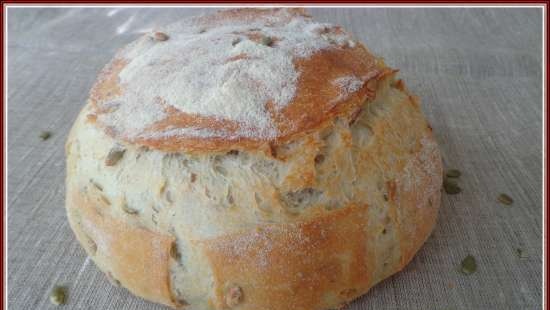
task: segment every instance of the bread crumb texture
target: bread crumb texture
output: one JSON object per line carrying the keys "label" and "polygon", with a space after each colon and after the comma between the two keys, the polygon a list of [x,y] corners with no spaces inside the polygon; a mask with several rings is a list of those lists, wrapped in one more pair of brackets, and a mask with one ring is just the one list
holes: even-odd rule
{"label": "bread crumb texture", "polygon": [[[361,77],[347,74],[328,81],[339,91],[330,98],[344,101],[366,84],[370,85],[369,96],[340,114],[333,114],[314,128],[302,131],[291,139],[256,148],[218,149],[206,152],[169,151],[121,138],[96,123],[98,104],[91,99],[75,123],[67,142],[67,208],[69,220],[77,237],[99,268],[138,296],[176,308],[195,309],[306,310],[335,308],[360,296],[376,283],[400,270],[409,262],[432,231],[439,209],[442,166],[439,151],[416,98],[408,92],[393,70],[382,70],[373,83]],[[284,109],[296,94],[300,74],[285,55],[303,57],[351,39],[340,31],[325,33],[326,26],[286,12],[280,12],[259,22],[255,19],[203,29],[200,18],[161,30],[170,37],[157,43],[142,38],[121,53],[136,53],[119,75],[126,92],[115,113],[101,116],[103,124],[142,134],[142,129],[173,109],[237,122],[252,134],[278,135],[269,114],[263,107],[270,101],[274,109]],[[143,100],[154,101],[157,95],[170,105],[169,109],[151,109]],[[254,43],[258,31],[273,38],[272,47]],[[184,46],[192,46],[196,55],[176,57]],[[106,160],[114,147],[125,150],[114,160]],[[211,133],[200,127],[194,134],[207,140]],[[227,66],[211,66],[216,60],[231,63]],[[173,41],[171,49],[158,45]],[[171,69],[188,65],[189,71]],[[228,60],[243,54],[246,59]],[[253,81],[264,81],[263,85],[254,85]],[[292,21],[281,24],[284,17]],[[225,83],[240,82],[239,86]]]}

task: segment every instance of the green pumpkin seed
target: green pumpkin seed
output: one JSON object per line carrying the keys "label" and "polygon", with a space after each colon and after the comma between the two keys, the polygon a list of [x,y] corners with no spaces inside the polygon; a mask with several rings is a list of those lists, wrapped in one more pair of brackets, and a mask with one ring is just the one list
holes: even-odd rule
{"label": "green pumpkin seed", "polygon": [[469,275],[475,272],[477,268],[477,264],[475,259],[473,256],[469,255],[463,259],[461,263],[461,272],[467,275]]}
{"label": "green pumpkin seed", "polygon": [[121,205],[123,206],[122,207],[123,211],[127,213],[128,214],[133,215],[138,214],[138,210],[131,208],[125,203]]}
{"label": "green pumpkin seed", "polygon": [[528,256],[523,249],[519,248],[516,249],[516,253],[518,257],[518,258],[522,259],[523,258],[527,258]]}
{"label": "green pumpkin seed", "polygon": [[50,295],[50,300],[52,304],[56,305],[60,305],[65,304],[66,300],[66,290],[64,287],[60,286],[55,286],[52,291]]}
{"label": "green pumpkin seed", "polygon": [[101,194],[100,199],[103,203],[107,205],[111,205],[111,202],[106,196],[102,195]]}
{"label": "green pumpkin seed", "polygon": [[174,260],[179,261],[181,257],[181,256],[178,250],[177,245],[174,241],[170,249],[170,255]]}
{"label": "green pumpkin seed", "polygon": [[268,36],[263,36],[261,40],[261,43],[264,45],[268,46],[272,46],[273,42],[272,38]]}
{"label": "green pumpkin seed", "polygon": [[50,138],[52,134],[51,132],[47,131],[42,131],[39,136],[43,141],[44,141]]}
{"label": "green pumpkin seed", "polygon": [[507,205],[511,205],[513,202],[513,200],[509,195],[502,193],[498,196],[497,200],[501,203]]}
{"label": "green pumpkin seed", "polygon": [[459,170],[455,169],[451,169],[446,171],[446,176],[450,178],[457,178],[461,176],[461,172]]}
{"label": "green pumpkin seed", "polygon": [[100,191],[103,191],[103,187],[92,179],[90,179],[91,184],[97,189]]}
{"label": "green pumpkin seed", "polygon": [[462,190],[455,181],[445,179],[443,183],[443,186],[446,193],[452,195],[460,193]]}
{"label": "green pumpkin seed", "polygon": [[109,152],[105,159],[105,165],[108,166],[113,166],[117,164],[123,156],[125,152],[125,149],[115,146]]}

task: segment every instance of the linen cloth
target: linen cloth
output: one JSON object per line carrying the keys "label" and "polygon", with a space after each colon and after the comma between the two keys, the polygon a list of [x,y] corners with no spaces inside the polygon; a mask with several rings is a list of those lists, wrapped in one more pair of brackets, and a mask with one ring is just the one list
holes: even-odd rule
{"label": "linen cloth", "polygon": [[[464,192],[457,195],[443,195],[438,223],[433,234],[411,263],[401,272],[377,285],[369,293],[348,306],[349,310],[386,309],[541,309],[542,288],[542,10],[533,8],[313,8],[308,11],[319,20],[342,25],[375,53],[384,57],[389,65],[399,70],[410,90],[421,98],[422,108],[433,128],[447,167],[460,169],[463,174],[458,181]],[[8,309],[53,309],[48,297],[52,286],[62,283],[69,288],[66,309],[167,309],[133,296],[123,289],[112,286],[87,257],[70,230],[64,210],[64,143],[75,117],[86,101],[90,89],[99,71],[112,57],[116,50],[151,28],[211,10],[202,8],[8,8],[8,213]],[[478,262],[478,270],[470,276],[458,272],[461,259],[472,254]],[[507,193],[515,200],[510,207],[496,202],[500,192]],[[43,141],[38,136],[43,129],[54,133],[50,139]]]}

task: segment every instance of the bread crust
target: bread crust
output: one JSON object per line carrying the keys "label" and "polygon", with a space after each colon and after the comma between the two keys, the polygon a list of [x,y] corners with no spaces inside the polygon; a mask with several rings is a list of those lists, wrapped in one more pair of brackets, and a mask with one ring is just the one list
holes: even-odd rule
{"label": "bread crust", "polygon": [[[231,309],[227,302],[228,289],[236,286],[242,289],[242,303],[235,309],[264,309],[268,310],[285,309],[307,310],[314,309],[332,309],[349,302],[365,293],[380,280],[373,277],[375,262],[381,259],[371,242],[380,232],[376,228],[365,225],[368,221],[368,206],[350,206],[302,223],[286,225],[270,225],[250,231],[238,234],[201,242],[213,267],[215,280],[215,295],[214,304],[216,309]],[[401,235],[407,230],[414,235],[400,238],[403,255],[398,265],[388,267],[394,272],[401,270],[411,259],[432,231],[439,206],[434,204],[422,215],[428,218],[412,227],[398,227]],[[438,200],[440,193],[434,193],[430,199]],[[419,206],[410,204],[409,208],[418,208]]]}
{"label": "bread crust", "polygon": [[[142,228],[133,226],[103,213],[102,209],[108,208],[106,201],[99,196],[84,194],[77,190],[71,188],[67,193],[67,207],[69,215],[71,226],[77,238],[94,261],[107,275],[110,281],[117,285],[121,285],[134,293],[148,300],[166,305],[177,309],[183,306],[182,301],[175,300],[171,293],[169,267],[172,261],[170,253],[176,239],[172,236],[155,232]],[[97,199],[90,198],[96,196]]]}
{"label": "bread crust", "polygon": [[[323,213],[306,221],[288,224],[259,226],[255,229],[218,238],[196,241],[203,250],[213,271],[214,279],[213,296],[210,302],[215,309],[228,309],[227,296],[229,288],[236,287],[242,290],[243,297],[237,309],[331,309],[348,302],[364,294],[381,279],[374,276],[376,261],[382,259],[377,253],[372,240],[381,233],[377,226],[369,226],[368,205],[359,206],[351,205],[335,211]],[[87,195],[71,188],[67,195],[71,226],[78,239],[95,262],[107,275],[113,277],[126,288],[138,296],[179,309],[185,306],[185,300],[176,301],[171,291],[169,274],[170,252],[174,242],[174,237],[140,228],[102,214],[100,210],[106,207],[101,199],[89,199]],[[433,230],[440,202],[440,191],[433,192],[430,197],[423,196],[422,190],[406,190],[402,189],[390,195],[391,206],[399,237],[398,239],[401,256],[398,264],[388,267],[394,274],[408,264]],[[88,245],[92,239],[97,249],[91,251]]]}
{"label": "bread crust", "polygon": [[[430,127],[422,115],[419,102],[396,77],[397,71],[389,68],[360,45],[350,48],[322,51],[306,59],[294,62],[302,71],[296,99],[273,118],[282,134],[273,139],[221,139],[180,136],[163,139],[130,139],[115,128],[106,127],[97,118],[111,109],[101,102],[122,95],[125,87],[118,83],[118,74],[129,62],[116,57],[102,73],[91,94],[90,100],[75,122],[66,144],[67,164],[67,213],[72,228],[78,240],[101,270],[137,296],[175,308],[196,309],[307,310],[336,308],[366,293],[372,286],[400,270],[409,263],[433,230],[441,200],[442,166],[441,157]],[[237,128],[231,122],[184,114],[166,104],[169,116],[149,129],[157,132],[165,126],[203,126],[207,128]],[[235,18],[253,19],[278,14],[279,10],[244,10],[227,11],[197,19],[200,24],[213,26]],[[336,78],[347,74],[366,76],[363,85],[340,101],[333,101],[338,95],[329,84]],[[106,164],[106,156],[114,146],[126,150],[119,162]],[[290,10],[290,17],[306,14],[301,10]]]}
{"label": "bread crust", "polygon": [[[271,101],[266,107],[278,131],[277,137],[270,138],[241,136],[238,131],[240,127],[239,123],[231,120],[182,112],[172,107],[173,102],[167,102],[165,98],[158,97],[156,103],[147,103],[167,113],[166,117],[154,123],[137,136],[131,136],[119,128],[96,122],[112,137],[167,152],[183,150],[194,153],[225,152],[232,150],[248,150],[267,149],[271,146],[283,144],[307,133],[318,129],[336,117],[353,113],[367,100],[373,100],[378,80],[394,71],[384,66],[382,62],[369,52],[364,45],[354,42],[351,46],[345,45],[338,48],[323,49],[306,58],[298,58],[293,60],[296,69],[300,74],[297,83],[297,91],[290,103],[281,110],[275,109]],[[90,98],[93,108],[89,117],[95,121],[97,118],[113,112],[109,101],[124,95],[126,91],[124,85],[120,84],[119,74],[133,59],[120,53],[101,71],[96,83],[92,89]],[[245,9],[223,11],[196,19],[195,23],[208,28],[215,28],[225,23],[242,20],[256,21],[269,16],[279,23],[288,24],[298,17],[310,18],[301,10],[295,9],[291,10],[271,9],[265,10]],[[169,137],[158,137],[159,133],[167,129],[181,129],[184,128],[205,129],[226,132],[226,137],[198,137],[183,134]],[[333,83],[338,77],[354,76],[363,78],[362,86],[343,99],[339,90]],[[333,32],[344,32],[340,27],[333,27]],[[254,40],[255,31],[251,31],[246,34]]]}

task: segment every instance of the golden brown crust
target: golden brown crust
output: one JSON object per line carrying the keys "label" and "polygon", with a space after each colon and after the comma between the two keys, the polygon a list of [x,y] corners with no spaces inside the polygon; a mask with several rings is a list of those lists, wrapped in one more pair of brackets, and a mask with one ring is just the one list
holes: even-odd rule
{"label": "golden brown crust", "polygon": [[[397,105],[391,115],[380,119],[372,125],[373,134],[378,138],[365,149],[356,150],[362,155],[360,173],[376,170],[371,165],[381,161],[388,170],[395,170],[394,178],[386,182],[388,216],[395,229],[396,240],[384,242],[398,248],[399,260],[387,260],[377,252],[376,239],[382,234],[378,220],[372,219],[371,206],[348,204],[334,210],[312,208],[308,214],[302,214],[298,221],[281,224],[260,224],[256,229],[223,235],[217,238],[194,240],[204,252],[213,275],[212,309],[264,309],[289,310],[334,308],[363,294],[380,280],[402,269],[411,259],[425,241],[434,227],[440,200],[439,184],[442,168],[439,152],[426,146],[436,147],[430,132],[422,122],[407,124],[402,116],[420,112],[412,96],[403,96],[403,102]],[[175,307],[180,306],[172,298],[168,278],[170,267],[167,257],[174,238],[138,228],[135,224],[112,218],[100,211],[110,206],[101,197],[92,193],[69,189],[67,205],[71,222],[79,240],[85,247],[92,239],[97,250],[88,251],[101,268],[138,296]],[[412,155],[395,166],[389,166],[387,152],[404,155],[399,142],[390,138],[406,127],[423,135],[406,141],[416,141],[410,150]],[[290,188],[301,188],[315,185],[315,176],[305,167],[297,170],[284,184]],[[303,147],[297,150],[304,161],[314,163],[319,147],[313,136],[306,136]],[[143,261],[134,259],[137,252],[139,257],[145,257],[145,264],[155,265],[147,269],[151,273],[135,275],[127,270],[144,265]],[[346,148],[354,147],[350,132],[343,134],[344,146],[333,152],[344,152]],[[280,160],[291,160],[292,154],[279,153]],[[124,248],[121,243],[132,243],[131,249]],[[104,246],[105,235],[112,242]],[[343,161],[346,157],[341,154],[336,156]],[[103,253],[110,253],[108,259]],[[156,243],[158,248],[150,247]],[[79,217],[72,215],[76,211]]]}
{"label": "golden brown crust", "polygon": [[137,295],[149,300],[176,308],[180,308],[183,306],[181,302],[174,299],[171,292],[169,271],[170,261],[170,251],[174,242],[174,238],[134,226],[105,214],[102,210],[109,207],[105,199],[91,199],[87,192],[82,192],[75,189],[68,191],[67,207],[72,228],[80,242],[84,245],[87,252],[104,272],[115,282],[125,287]]}
{"label": "golden brown crust", "polygon": [[[346,189],[333,182],[340,177],[351,178],[359,176],[358,182],[375,179],[382,166],[387,177],[377,191],[368,190],[373,195],[386,194],[385,202],[378,206],[374,197],[367,199],[356,197],[355,201],[374,201],[371,205],[351,203],[342,204],[335,210],[324,205],[312,207],[294,218],[278,224],[256,223],[254,229],[228,233],[214,238],[198,238],[191,240],[204,253],[205,263],[212,270],[213,287],[209,286],[211,309],[271,309],[282,310],[334,308],[365,293],[378,282],[403,268],[412,258],[431,233],[436,221],[440,200],[440,188],[442,169],[441,158],[430,129],[423,120],[417,100],[407,92],[403,82],[392,83],[385,81],[400,92],[374,104],[370,108],[392,107],[383,112],[366,111],[355,116],[357,124],[332,130],[332,135],[341,136],[342,142],[325,155],[341,170],[346,170],[350,163],[346,152],[355,151],[354,173],[345,171],[334,178],[317,180],[316,174],[327,174],[316,162],[315,158],[323,147],[319,131],[302,138],[301,145],[290,150],[275,149],[275,158],[289,164],[292,171],[283,182],[281,192],[317,186],[321,182],[325,191],[330,188]],[[101,269],[112,276],[138,296],[175,307],[182,306],[173,299],[169,280],[170,263],[166,258],[173,243],[172,237],[143,229],[134,222],[111,217],[102,211],[110,207],[102,197],[89,190],[84,192],[71,189],[72,182],[68,180],[68,200],[69,218],[78,238]],[[362,126],[369,126],[373,139],[368,143],[358,143],[352,135]],[[151,274],[133,274],[129,272],[144,263],[134,258],[135,253],[145,258],[146,264],[154,264]],[[76,169],[72,167],[77,154],[69,154],[69,176],[76,176]],[[280,194],[275,194],[272,201],[265,201],[274,206],[281,203]],[[70,145],[75,137],[72,133],[66,149],[79,149]],[[123,248],[120,243],[132,243],[132,249]],[[382,215],[372,211],[377,208],[388,212]],[[390,239],[380,239],[387,229]],[[105,246],[105,236],[114,241]],[[389,249],[388,255],[381,253]],[[150,247],[156,243],[158,248]]]}
{"label": "golden brown crust", "polygon": [[[234,149],[245,150],[264,149],[271,145],[276,145],[288,142],[308,132],[322,127],[326,122],[343,115],[349,116],[366,101],[374,98],[377,81],[393,71],[379,62],[363,45],[354,43],[353,45],[321,50],[307,58],[293,59],[296,70],[300,73],[295,96],[283,110],[276,110],[270,102],[266,107],[279,133],[275,138],[246,137],[239,134],[239,124],[234,121],[181,112],[173,108],[160,97],[155,104],[157,109],[165,110],[168,116],[145,129],[139,137],[130,137],[116,128],[104,128],[108,134],[115,138],[165,151],[182,151],[198,153],[205,152],[224,152]],[[91,117],[94,121],[99,115],[111,113],[111,109],[102,104],[124,92],[124,87],[119,84],[118,76],[130,60],[117,57],[103,70],[91,92],[91,102],[95,110]],[[279,9],[268,10],[246,9],[224,11],[200,18],[199,21],[206,26],[213,27],[224,22],[242,19],[256,19],[274,15]],[[226,133],[224,137],[201,137],[182,135],[166,137],[155,135],[167,128],[171,129],[190,128],[214,130]],[[339,88],[333,83],[335,79],[346,76],[355,76],[364,78],[364,85],[341,100]],[[293,9],[290,16],[305,16],[302,9]],[[289,23],[291,19],[278,21]],[[106,127],[98,121],[97,126]],[[342,31],[338,26],[333,31]]]}
{"label": "golden brown crust", "polygon": [[[368,206],[355,206],[351,205],[298,224],[270,225],[250,231],[200,242],[213,268],[215,295],[213,302],[217,310],[233,308],[227,303],[227,296],[232,288],[239,287],[242,291],[242,297],[236,309],[295,310],[330,309],[352,300],[365,293],[380,280],[373,277],[375,270],[377,255],[372,240],[380,233],[375,227],[368,227]],[[396,223],[402,233],[406,231],[412,235],[400,235],[402,258],[397,265],[387,267],[392,273],[401,270],[410,260],[432,231],[437,217],[440,193],[436,192],[429,198],[432,202],[430,206],[420,206],[413,203],[401,203],[402,208],[424,210],[412,220]],[[404,196],[418,194],[414,192],[406,192]]]}
{"label": "golden brown crust", "polygon": [[[170,116],[148,129],[147,133],[159,132],[167,128],[182,128],[195,127],[221,130],[231,133],[231,137],[225,138],[211,138],[184,136],[165,138],[138,138],[131,142],[168,152],[184,150],[191,153],[214,152],[223,152],[235,149],[240,150],[248,150],[261,149],[286,143],[312,131],[318,130],[327,122],[339,116],[346,116],[351,115],[363,105],[364,101],[373,99],[378,80],[394,70],[387,68],[374,68],[365,64],[364,59],[371,59],[363,47],[359,47],[354,50],[333,50],[321,52],[310,59],[298,61],[296,65],[302,72],[298,85],[298,91],[292,103],[280,112],[276,111],[268,106],[280,134],[276,139],[272,140],[246,138],[237,136],[238,124],[234,122],[196,115],[192,115],[166,108]],[[372,76],[371,83],[366,83],[363,87],[346,99],[334,104],[333,100],[338,96],[338,90],[329,82],[344,75]]]}
{"label": "golden brown crust", "polygon": [[[228,289],[237,286],[242,290],[242,300],[236,309],[323,309],[334,308],[364,294],[376,283],[406,266],[429,236],[435,225],[440,203],[440,187],[442,171],[441,158],[430,129],[421,130],[424,136],[413,147],[414,156],[398,167],[387,167],[398,172],[396,178],[386,182],[388,218],[395,230],[395,244],[400,257],[396,260],[391,260],[377,253],[376,240],[380,235],[386,233],[386,228],[382,231],[379,224],[371,225],[369,206],[348,205],[330,212],[316,212],[301,222],[279,225],[268,225],[258,229],[201,242],[212,265],[215,284],[215,297],[213,302],[218,309],[229,309],[227,302]],[[384,145],[359,151],[365,157],[361,159],[366,165],[359,169],[371,170],[368,165],[387,160],[386,152],[400,142],[388,140],[396,133],[392,117],[382,119],[372,130],[378,138],[376,142]],[[409,104],[419,113],[418,103],[408,92],[404,102],[393,115],[397,118],[410,113],[406,109]],[[301,150],[302,157],[312,159],[318,148],[306,139]],[[292,186],[299,188],[313,185],[305,172],[298,170],[295,175],[300,181]],[[398,89],[406,90],[402,81]],[[405,129],[409,124],[399,124]],[[424,126],[423,122],[412,126]],[[395,154],[402,152],[395,149]]]}
{"label": "golden brown crust", "polygon": [[[398,208],[396,208],[398,225],[398,232],[402,256],[401,257],[401,265],[404,266],[409,263],[431,233],[436,221],[440,202],[440,184],[431,184],[435,180],[428,178],[419,178],[420,181],[412,187],[408,186],[405,182],[397,182],[399,187],[396,191],[395,202]],[[428,160],[436,167],[432,168],[441,175],[442,171],[441,161],[439,157],[439,153],[432,153],[429,158],[422,158],[418,155],[415,156],[413,165],[408,173],[415,175],[421,175],[426,172],[423,171],[424,161]],[[427,194],[426,189],[433,188],[435,185],[436,189],[432,195]]]}
{"label": "golden brown crust", "polygon": [[372,265],[368,263],[369,248],[364,224],[367,220],[368,206],[351,206],[319,217],[313,220],[293,225],[271,225],[241,234],[224,236],[220,238],[203,242],[204,247],[213,269],[215,280],[215,302],[217,310],[228,308],[225,297],[227,287],[234,285],[239,286],[243,292],[243,300],[237,309],[309,309],[328,308],[347,300],[366,290],[369,286]]}
{"label": "golden brown crust", "polygon": [[[279,133],[276,138],[238,136],[240,124],[235,121],[181,112],[163,98],[155,97],[152,104],[167,116],[145,128],[145,135],[130,137],[115,126],[107,126],[100,119],[117,108],[107,102],[126,92],[118,77],[132,59],[116,58],[105,68],[92,91],[89,104],[75,125],[67,144],[67,208],[71,225],[78,238],[100,269],[138,296],[176,308],[188,303],[191,309],[307,310],[335,308],[365,293],[375,284],[401,269],[411,260],[433,229],[439,208],[442,167],[439,151],[415,97],[409,93],[401,80],[393,81],[396,71],[387,67],[359,44],[322,50],[306,58],[293,60],[300,74],[294,99],[285,108],[277,109],[269,102],[266,107]],[[229,20],[262,18],[276,14],[279,10],[238,9],[198,18],[200,25],[214,27]],[[172,128],[201,128],[235,134],[223,138],[180,136],[159,137],[154,134]],[[121,140],[128,142],[124,156],[117,165],[104,166],[106,154]],[[343,97],[334,82],[343,77],[360,77],[364,83]],[[291,9],[288,18],[276,21],[287,24],[294,16],[305,15],[302,9]],[[91,177],[109,189],[97,191],[87,185]],[[136,210],[130,215],[117,200],[126,201]],[[251,30],[246,35],[252,41],[262,40],[259,34]],[[228,62],[243,60],[248,55],[236,54]],[[240,149],[232,154],[217,154]],[[330,31],[342,31],[338,26]]]}

